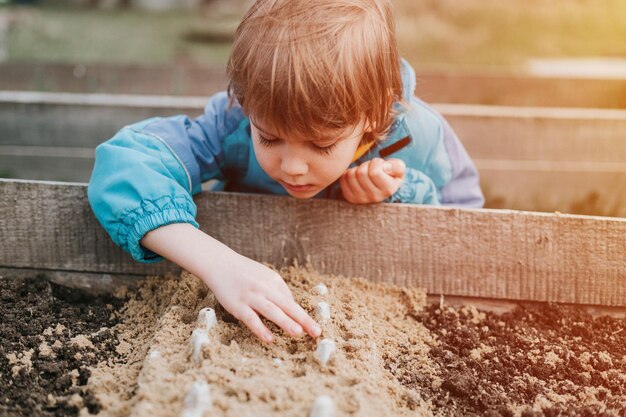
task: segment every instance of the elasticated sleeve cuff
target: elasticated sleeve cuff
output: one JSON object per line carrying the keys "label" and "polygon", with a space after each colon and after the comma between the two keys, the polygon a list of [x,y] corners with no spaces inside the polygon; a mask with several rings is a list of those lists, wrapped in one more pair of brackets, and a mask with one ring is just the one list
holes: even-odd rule
{"label": "elasticated sleeve cuff", "polygon": [[435,205],[440,205],[436,187],[430,178],[420,171],[412,168],[407,168],[404,181],[395,193],[384,201],[386,202],[393,203],[422,204]]}
{"label": "elasticated sleeve cuff", "polygon": [[146,233],[159,227],[174,223],[189,223],[198,229],[199,225],[195,220],[196,207],[191,198],[187,196],[179,196],[177,197],[164,197],[153,201],[147,200],[142,201],[141,205],[136,209],[127,213],[122,216],[122,225],[118,230],[116,242],[119,242],[123,249],[130,253],[135,260],[146,263],[151,263],[159,261],[163,258],[155,253],[141,246],[140,241]]}

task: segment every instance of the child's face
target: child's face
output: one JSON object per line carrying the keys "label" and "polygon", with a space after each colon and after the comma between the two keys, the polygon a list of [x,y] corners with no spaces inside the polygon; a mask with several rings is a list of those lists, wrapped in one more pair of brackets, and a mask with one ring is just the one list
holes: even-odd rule
{"label": "child's face", "polygon": [[267,174],[282,185],[291,196],[301,199],[311,198],[334,182],[344,173],[351,163],[356,150],[363,136],[365,122],[360,124],[334,133],[325,138],[304,138],[281,135],[265,126],[259,126],[251,121],[251,129],[254,151],[259,164]]}

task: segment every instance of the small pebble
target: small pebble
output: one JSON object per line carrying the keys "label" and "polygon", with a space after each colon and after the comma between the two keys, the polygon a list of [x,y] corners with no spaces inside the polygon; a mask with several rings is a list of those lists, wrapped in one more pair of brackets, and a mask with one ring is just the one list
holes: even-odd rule
{"label": "small pebble", "polygon": [[335,410],[334,401],[329,396],[323,395],[317,397],[309,413],[309,417],[333,417]]}

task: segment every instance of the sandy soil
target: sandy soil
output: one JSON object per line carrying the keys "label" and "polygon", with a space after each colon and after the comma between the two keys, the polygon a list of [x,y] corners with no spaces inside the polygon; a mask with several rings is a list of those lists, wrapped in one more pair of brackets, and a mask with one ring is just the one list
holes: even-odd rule
{"label": "sandy soil", "polygon": [[[280,271],[298,302],[315,316],[318,303],[327,302],[331,317],[322,323],[323,335],[320,339],[285,337],[270,323],[270,327],[279,335],[273,345],[264,345],[222,308],[199,280],[185,272],[181,277],[157,277],[146,279],[137,291],[122,291],[114,297],[93,298],[49,284],[41,279],[23,281],[0,279],[3,321],[0,325],[0,367],[3,386],[9,387],[0,394],[0,415],[81,415],[154,417],[165,416],[307,416],[321,395],[333,404],[335,416],[448,416],[465,415],[538,417],[543,416],[626,416],[626,318],[591,317],[579,309],[553,305],[523,306],[502,316],[469,307],[455,308],[441,304],[426,305],[423,291],[374,284],[357,279],[321,275],[308,269],[294,267]],[[207,306],[215,310],[217,323],[206,332],[207,343],[194,354],[191,338],[198,325],[198,312]],[[336,349],[325,366],[315,356],[322,339],[333,340]],[[314,288],[324,282],[329,293],[321,294]]]}
{"label": "sandy soil", "polygon": [[[282,272],[297,299],[308,311],[314,311],[318,302],[325,301],[330,305],[331,318],[323,323],[323,338],[333,339],[337,349],[327,366],[322,366],[314,356],[318,341],[305,337],[297,339],[279,336],[274,344],[265,346],[231,316],[217,305],[214,298],[195,277],[184,273],[180,282],[152,280],[141,290],[141,301],[131,301],[124,313],[126,330],[119,335],[145,358],[142,364],[130,367],[122,363],[102,366],[93,371],[89,384],[103,404],[103,411],[112,416],[169,416],[182,414],[184,397],[194,381],[203,380],[209,383],[213,406],[210,415],[300,416],[307,415],[317,396],[326,395],[333,399],[337,415],[416,415],[416,409],[426,413],[429,407],[416,390],[404,386],[386,370],[384,356],[401,354],[399,347],[411,346],[409,353],[424,371],[435,373],[435,365],[428,357],[428,344],[432,342],[429,331],[421,325],[406,320],[407,313],[420,311],[424,304],[425,297],[422,291],[412,291],[372,284],[362,280],[347,280],[319,275],[303,269],[292,268]],[[190,339],[199,309],[208,306],[216,309],[218,324],[209,331],[210,342],[203,350],[203,360],[197,365],[193,362]],[[159,318],[143,324],[147,303]],[[330,291],[325,295],[318,295],[312,288],[323,282]],[[138,388],[131,399],[124,394],[131,391],[136,378]]]}

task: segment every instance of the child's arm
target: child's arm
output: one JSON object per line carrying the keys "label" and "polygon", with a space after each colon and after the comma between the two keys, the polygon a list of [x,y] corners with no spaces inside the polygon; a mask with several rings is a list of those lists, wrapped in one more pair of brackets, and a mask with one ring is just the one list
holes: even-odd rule
{"label": "child's arm", "polygon": [[[207,286],[211,289],[222,306],[248,327],[259,338],[269,343],[273,340],[273,335],[260,319],[258,313],[275,323],[288,334],[294,336],[301,335],[303,328],[313,337],[319,336],[321,332],[320,328],[294,300],[287,286],[278,273],[259,263],[238,254],[223,244],[188,223],[179,223],[161,227],[150,232],[140,241],[143,246],[165,257],[203,280]],[[211,261],[205,262],[209,256]]]}
{"label": "child's arm", "polygon": [[227,98],[224,93],[213,97],[201,118],[192,120],[184,116],[148,120],[126,127],[96,149],[96,161],[88,189],[89,202],[97,218],[116,244],[131,254],[135,260],[143,262],[156,262],[164,256],[201,277],[230,312],[243,320],[256,334],[266,336],[265,327],[260,326],[255,311],[278,323],[283,328],[288,322],[285,315],[299,323],[311,334],[315,334],[310,317],[295,307],[287,288],[278,274],[261,265],[234,252],[197,229],[196,207],[191,194],[201,191],[201,182],[211,178],[222,179],[224,170],[232,169],[233,164],[241,160],[239,144],[228,139],[240,126],[241,117],[237,117],[238,108],[226,113]]}

